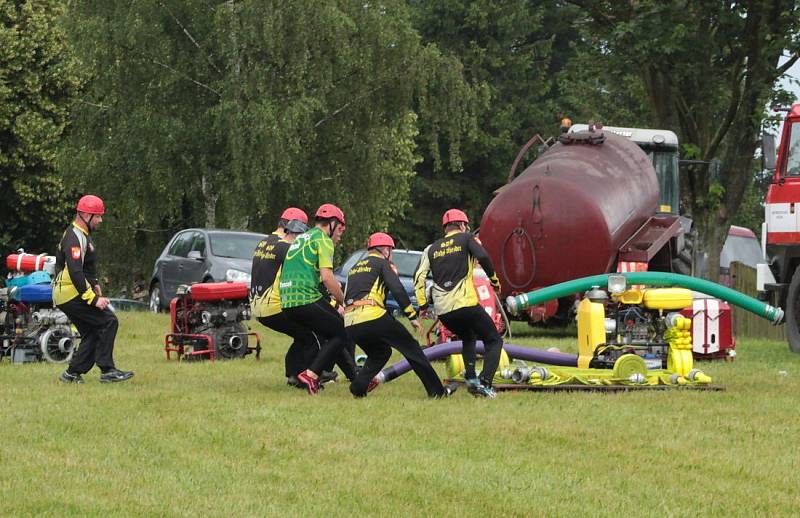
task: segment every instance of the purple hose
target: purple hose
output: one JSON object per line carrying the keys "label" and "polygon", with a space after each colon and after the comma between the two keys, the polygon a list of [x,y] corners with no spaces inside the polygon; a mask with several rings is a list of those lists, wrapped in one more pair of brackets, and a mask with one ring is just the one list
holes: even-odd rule
{"label": "purple hose", "polygon": [[[504,343],[503,348],[511,359],[519,359],[552,365],[567,366],[577,366],[577,355],[564,353],[550,352]],[[462,350],[462,341],[451,341],[424,349],[423,352],[430,362],[453,354],[460,354]],[[408,361],[404,359],[388,367],[384,368],[378,376],[383,383],[387,382],[409,371],[410,367]],[[484,346],[482,341],[476,341],[476,351],[479,355],[484,353]]]}

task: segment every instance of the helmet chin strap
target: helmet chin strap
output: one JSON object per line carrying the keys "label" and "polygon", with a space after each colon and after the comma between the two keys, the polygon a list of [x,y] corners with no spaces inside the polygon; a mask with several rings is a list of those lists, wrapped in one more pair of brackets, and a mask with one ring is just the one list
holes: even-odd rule
{"label": "helmet chin strap", "polygon": [[81,221],[86,225],[88,233],[92,231],[90,224],[93,220],[95,214],[91,214],[88,220],[87,220],[79,213],[78,212],[78,216]]}
{"label": "helmet chin strap", "polygon": [[334,219],[330,222],[329,228],[329,232],[328,236],[332,238],[339,224],[339,220]]}

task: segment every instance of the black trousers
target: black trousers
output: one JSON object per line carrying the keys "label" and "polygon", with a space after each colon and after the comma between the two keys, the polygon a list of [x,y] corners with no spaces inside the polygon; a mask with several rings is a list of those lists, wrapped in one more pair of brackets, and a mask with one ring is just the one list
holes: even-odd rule
{"label": "black trousers", "polygon": [[463,308],[438,316],[442,323],[462,340],[463,344],[462,353],[466,367],[465,378],[475,378],[476,352],[476,338],[480,338],[484,342],[485,350],[483,368],[481,375],[481,383],[487,386],[491,386],[496,371],[498,367],[502,350],[503,341],[492,320],[480,305]]}
{"label": "black trousers", "polygon": [[367,387],[371,379],[380,372],[391,356],[391,347],[397,349],[406,359],[424,386],[429,397],[441,397],[444,393],[442,383],[418,343],[405,327],[387,313],[377,319],[349,326],[347,331],[352,340],[364,350],[368,357],[364,365],[356,375],[350,386],[351,393],[357,397],[367,396]]}
{"label": "black trousers", "polygon": [[335,309],[322,298],[313,303],[293,308],[284,308],[283,312],[292,321],[314,333],[319,341],[319,352],[307,368],[318,375],[324,370],[330,369],[335,360],[349,380],[354,379],[355,373],[354,349],[345,331],[343,319]]}
{"label": "black trousers", "polygon": [[81,336],[81,341],[69,364],[68,371],[74,374],[85,374],[96,364],[104,372],[115,368],[113,357],[113,349],[118,327],[118,320],[114,313],[108,308],[101,310],[94,306],[90,306],[78,297],[58,306],[69,318],[72,323],[76,326]]}
{"label": "black trousers", "polygon": [[311,331],[288,318],[286,313],[282,312],[266,317],[258,317],[257,319],[263,326],[288,336],[294,339],[285,356],[285,374],[287,378],[298,374],[307,368],[313,361],[319,350],[317,339]]}

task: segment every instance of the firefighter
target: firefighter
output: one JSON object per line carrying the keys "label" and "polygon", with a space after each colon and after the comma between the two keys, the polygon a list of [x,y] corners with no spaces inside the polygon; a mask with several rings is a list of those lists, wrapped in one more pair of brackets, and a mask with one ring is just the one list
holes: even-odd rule
{"label": "firefighter", "polygon": [[[502,339],[491,318],[479,304],[479,300],[473,281],[473,266],[475,259],[482,266],[495,290],[499,291],[500,285],[488,254],[474,235],[469,232],[469,219],[462,210],[450,209],[444,213],[442,220],[444,236],[425,248],[419,265],[414,277],[415,291],[420,308],[426,307],[428,303],[425,282],[429,272],[433,275],[432,302],[436,315],[446,327],[460,337],[463,343],[462,353],[466,367],[465,378],[468,391],[476,397],[494,398],[496,394],[492,386],[493,378],[498,366],[502,349]],[[480,338],[485,346],[484,363],[480,378],[476,375],[476,338]]]}
{"label": "firefighter", "polygon": [[348,354],[348,339],[343,319],[320,289],[321,283],[339,307],[343,304],[344,294],[333,273],[333,261],[334,249],[345,229],[345,215],[336,205],[326,203],[320,206],[315,214],[315,226],[309,231],[298,236],[288,249],[282,270],[279,286],[280,290],[281,308],[288,318],[312,331],[320,342],[320,348],[313,362],[296,377],[306,388],[310,394],[317,394],[320,382],[319,375],[337,357],[345,357],[346,365],[344,374],[352,380],[355,373],[355,366],[352,354]]}
{"label": "firefighter", "polygon": [[80,344],[68,367],[59,377],[61,381],[69,383],[84,383],[83,377],[95,364],[101,369],[100,382],[120,382],[130,379],[134,373],[117,369],[113,359],[113,349],[119,321],[111,309],[109,299],[103,296],[96,274],[96,249],[90,234],[103,222],[104,202],[95,195],[85,195],[78,201],[75,218],[64,233],[56,255],[56,275],[53,282],[53,303],[68,316],[81,335]]}
{"label": "firefighter", "polygon": [[253,316],[263,325],[268,328],[291,337],[293,341],[285,355],[285,373],[288,384],[297,386],[296,376],[312,362],[315,355],[314,346],[316,339],[311,331],[289,319],[281,310],[279,285],[280,273],[287,250],[297,235],[307,232],[308,218],[305,211],[291,206],[282,212],[275,231],[260,242],[255,249],[252,262],[252,277],[250,291],[250,302]]}
{"label": "firefighter", "polygon": [[374,378],[391,357],[391,347],[397,349],[406,359],[423,384],[429,397],[441,397],[450,395],[454,390],[449,387],[445,388],[418,343],[404,326],[394,319],[385,309],[386,290],[390,291],[418,333],[423,332],[417,313],[412,306],[408,296],[403,287],[391,259],[392,251],[395,245],[390,235],[378,232],[371,235],[367,241],[368,255],[349,270],[345,298],[345,324],[349,337],[367,353],[367,360],[350,385],[350,391],[356,397],[363,397],[379,384]]}

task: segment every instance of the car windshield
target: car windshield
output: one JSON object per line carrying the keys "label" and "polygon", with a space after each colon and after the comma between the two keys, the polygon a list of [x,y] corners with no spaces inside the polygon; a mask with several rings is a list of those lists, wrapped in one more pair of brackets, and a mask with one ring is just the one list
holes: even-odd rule
{"label": "car windshield", "polygon": [[421,254],[405,252],[395,250],[392,255],[392,261],[396,267],[400,276],[413,277],[421,258]]}
{"label": "car windshield", "polygon": [[237,233],[220,233],[209,233],[211,252],[214,255],[219,257],[241,259],[252,259],[253,253],[257,245],[265,236],[257,234]]}

